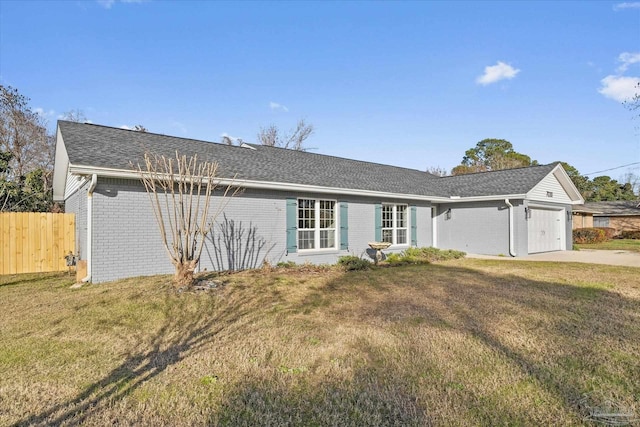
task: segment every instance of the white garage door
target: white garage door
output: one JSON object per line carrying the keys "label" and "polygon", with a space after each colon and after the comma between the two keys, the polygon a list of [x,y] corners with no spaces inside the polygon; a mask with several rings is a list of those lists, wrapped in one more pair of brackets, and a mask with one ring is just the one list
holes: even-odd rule
{"label": "white garage door", "polygon": [[528,221],[528,252],[533,253],[555,251],[562,250],[562,233],[564,233],[564,224],[561,219],[563,211],[535,208],[529,208],[530,212],[530,217]]}

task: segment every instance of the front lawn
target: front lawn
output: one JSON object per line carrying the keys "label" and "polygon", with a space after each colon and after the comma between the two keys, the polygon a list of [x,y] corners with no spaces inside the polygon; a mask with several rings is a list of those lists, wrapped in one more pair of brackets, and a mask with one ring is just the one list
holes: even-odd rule
{"label": "front lawn", "polygon": [[634,239],[613,239],[601,243],[591,244],[576,244],[575,246],[579,249],[586,249],[609,250],[622,250],[636,252],[640,252],[640,240]]}
{"label": "front lawn", "polygon": [[490,260],[462,259],[431,265],[395,267],[345,273],[336,269],[275,269],[220,276],[217,289],[196,293],[174,293],[168,277],[138,278],[70,290],[72,279],[64,275],[1,276],[0,284],[0,425],[338,425],[342,426],[417,425],[582,425],[592,410],[610,405],[640,415],[640,268]]}

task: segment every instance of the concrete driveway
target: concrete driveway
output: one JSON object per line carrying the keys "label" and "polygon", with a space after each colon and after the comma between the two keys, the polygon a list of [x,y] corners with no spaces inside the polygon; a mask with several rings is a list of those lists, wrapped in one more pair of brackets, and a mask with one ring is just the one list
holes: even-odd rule
{"label": "concrete driveway", "polygon": [[597,250],[583,249],[579,251],[564,251],[540,253],[515,258],[511,257],[503,257],[475,254],[469,254],[466,256],[470,258],[491,259],[525,261],[573,262],[595,264],[615,265],[636,267],[640,267],[640,253],[627,251],[615,250]]}

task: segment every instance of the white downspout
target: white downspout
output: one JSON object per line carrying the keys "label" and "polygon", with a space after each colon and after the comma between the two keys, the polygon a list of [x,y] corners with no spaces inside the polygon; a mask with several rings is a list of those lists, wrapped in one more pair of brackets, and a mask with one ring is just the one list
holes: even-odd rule
{"label": "white downspout", "polygon": [[96,187],[97,181],[97,174],[92,174],[91,181],[90,185],[87,192],[87,239],[86,248],[87,272],[87,276],[81,280],[83,283],[90,282],[92,278],[92,225],[93,197],[93,193]]}
{"label": "white downspout", "polygon": [[438,205],[432,205],[432,247],[436,248],[438,244],[437,237],[437,215]]}
{"label": "white downspout", "polygon": [[505,203],[509,209],[509,252],[510,256],[515,257],[517,256],[514,246],[514,221],[513,206],[510,202],[509,199],[505,199]]}

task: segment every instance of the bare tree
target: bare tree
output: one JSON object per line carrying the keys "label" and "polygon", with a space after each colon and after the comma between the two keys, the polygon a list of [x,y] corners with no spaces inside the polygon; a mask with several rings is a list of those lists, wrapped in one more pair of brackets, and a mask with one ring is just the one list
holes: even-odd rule
{"label": "bare tree", "polygon": [[448,175],[448,174],[447,170],[439,166],[434,167],[432,166],[426,169],[426,172],[439,177],[444,177]]}
{"label": "bare tree", "polygon": [[135,125],[132,130],[139,132],[145,133],[148,132],[148,129],[144,126],[140,124],[136,125]]}
{"label": "bare tree", "polygon": [[80,123],[84,123],[88,121],[87,117],[86,116],[82,110],[78,109],[74,109],[66,112],[62,114],[62,120],[63,120]]}
{"label": "bare tree", "polygon": [[304,146],[305,141],[312,135],[315,129],[312,124],[307,124],[304,119],[300,119],[295,128],[286,134],[283,134],[278,127],[272,124],[265,128],[261,128],[257,136],[258,142],[263,145],[267,146],[278,147],[300,151],[304,151],[308,150]]}
{"label": "bare tree", "polygon": [[30,171],[41,168],[46,172],[50,171],[53,159],[51,146],[53,139],[48,137],[46,130],[46,121],[29,107],[29,98],[22,95],[15,88],[0,85],[0,151],[9,152],[12,156],[9,165],[9,179],[23,177]]}
{"label": "bare tree", "polygon": [[[197,156],[187,157],[176,152],[175,159],[156,155],[146,152],[144,158],[144,165],[137,164],[137,169],[150,199],[154,215],[158,225],[163,245],[175,268],[174,283],[175,287],[192,287],[195,281],[194,273],[199,263],[205,240],[218,216],[230,198],[239,192],[239,188],[231,185],[221,185],[217,176],[218,164],[214,162],[199,161]],[[221,201],[216,211],[210,217],[211,196],[220,187],[221,189]]]}

